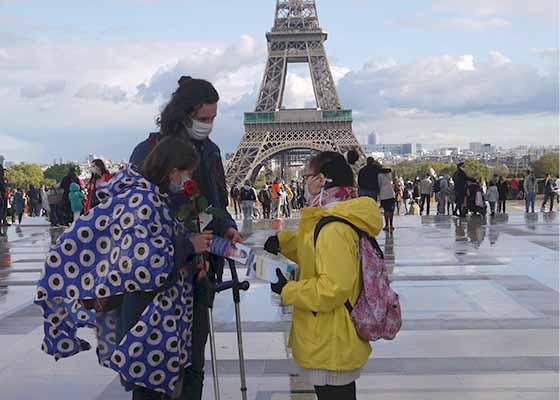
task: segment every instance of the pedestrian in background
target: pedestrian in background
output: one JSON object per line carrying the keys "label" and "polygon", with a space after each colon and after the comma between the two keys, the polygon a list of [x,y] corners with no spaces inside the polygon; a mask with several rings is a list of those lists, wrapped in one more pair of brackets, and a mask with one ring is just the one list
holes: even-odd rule
{"label": "pedestrian in background", "polygon": [[524,180],[523,187],[525,195],[525,208],[527,214],[530,209],[533,214],[535,211],[535,206],[536,198],[538,187],[538,183],[533,171],[528,169],[527,174]]}
{"label": "pedestrian in background", "polygon": [[487,189],[486,194],[486,199],[489,203],[492,218],[494,215],[495,217],[496,209],[496,204],[499,200],[499,193],[497,185],[497,181],[491,180]]}
{"label": "pedestrian in background", "polygon": [[266,219],[270,219],[271,211],[271,195],[270,190],[266,184],[265,184],[261,190],[259,192],[257,197],[259,201],[261,204],[263,211],[263,218]]}
{"label": "pedestrian in background", "polygon": [[546,206],[549,201],[550,201],[549,213],[553,211],[554,201],[555,194],[554,189],[555,182],[553,178],[550,174],[547,174],[544,183],[544,199],[541,208],[541,212],[545,212]]}
{"label": "pedestrian in background", "polygon": [[452,178],[450,176],[448,183],[447,211],[447,215],[454,215],[455,213],[455,208],[456,204],[455,197],[455,184]]}
{"label": "pedestrian in background", "polygon": [[512,195],[513,200],[518,200],[520,195],[520,184],[519,179],[515,176],[514,176],[511,181],[511,185]]}
{"label": "pedestrian in background", "polygon": [[433,188],[433,182],[430,174],[427,173],[425,178],[420,182],[420,186],[421,204],[420,202],[421,214],[426,210],[426,215],[430,215],[430,202],[432,194]]}
{"label": "pedestrian in background", "polygon": [[58,212],[58,220],[60,224],[67,225],[71,223],[73,219],[73,215],[69,198],[70,190],[70,186],[73,182],[80,186],[80,181],[77,175],[75,167],[71,167],[68,172],[66,176],[61,180],[60,187],[63,191],[62,200],[57,210]]}
{"label": "pedestrian in background", "polygon": [[277,177],[272,184],[271,187],[271,195],[272,203],[271,201],[272,214],[272,218],[280,218],[280,197],[279,192],[281,188],[281,184],[279,179]]}
{"label": "pedestrian in background", "polygon": [[[24,193],[22,188],[18,188],[15,194],[14,199],[14,205],[15,213],[17,216],[18,224],[21,224],[23,216],[25,209],[26,201]],[[12,218],[12,222],[14,223],[13,219],[13,215]]]}
{"label": "pedestrian in background", "polygon": [[501,176],[500,175],[497,185],[499,196],[497,211],[499,213],[501,213],[505,214],[506,212],[506,206],[508,191],[508,184],[505,178]]}
{"label": "pedestrian in background", "polygon": [[235,215],[236,219],[238,216],[239,212],[241,212],[241,207],[239,197],[239,193],[240,191],[238,186],[236,182],[234,184],[230,190],[230,196],[231,200],[233,203]]}
{"label": "pedestrian in background", "polygon": [[394,232],[394,227],[393,223],[395,207],[396,207],[395,194],[393,187],[392,170],[388,168],[381,168],[378,173],[379,197],[384,213],[385,226],[382,230],[389,232]]}
{"label": "pedestrian in background", "polygon": [[378,176],[381,165],[372,157],[368,157],[366,161],[366,165],[361,169],[358,174],[358,183],[359,195],[369,197],[377,201],[379,196],[380,186],[379,188]]}
{"label": "pedestrian in background", "polygon": [[96,159],[91,162],[90,172],[91,176],[87,188],[87,198],[85,206],[85,210],[86,212],[95,207],[100,203],[100,201],[97,196],[97,190],[102,186],[108,183],[112,178],[111,174],[106,167],[104,162],[100,159]]}
{"label": "pedestrian in background", "polygon": [[29,217],[39,217],[41,214],[42,203],[41,194],[40,190],[36,188],[34,184],[30,184],[29,189],[27,193],[27,201],[29,209]]}
{"label": "pedestrian in background", "polygon": [[69,197],[71,208],[73,215],[73,221],[76,222],[79,218],[84,208],[84,200],[85,196],[79,185],[74,182],[70,184],[70,190]]}
{"label": "pedestrian in background", "polygon": [[56,188],[56,185],[53,185],[48,188],[47,195],[49,206],[49,218],[51,226],[57,226],[59,223],[58,210],[58,206],[62,199],[62,190]]}
{"label": "pedestrian in background", "polygon": [[241,203],[241,207],[243,215],[244,223],[249,220],[252,220],[252,215],[254,206],[257,199],[253,188],[247,179],[242,187],[239,192],[239,198]]}

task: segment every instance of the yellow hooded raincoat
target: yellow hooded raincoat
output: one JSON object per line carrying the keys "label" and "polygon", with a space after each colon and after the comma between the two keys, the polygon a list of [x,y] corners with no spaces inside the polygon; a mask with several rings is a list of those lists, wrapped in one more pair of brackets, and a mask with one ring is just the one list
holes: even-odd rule
{"label": "yellow hooded raincoat", "polygon": [[287,283],[282,292],[282,303],[294,306],[292,326],[289,343],[296,361],[303,368],[336,371],[348,371],[360,368],[366,363],[372,350],[369,343],[359,338],[344,303],[348,300],[355,305],[361,289],[361,278],[359,258],[358,236],[352,228],[340,222],[333,222],[323,228],[315,247],[313,236],[315,227],[322,217],[337,216],[345,219],[372,236],[376,236],[382,228],[382,218],[377,204],[370,198],[362,197],[337,203],[327,208],[308,208],[303,210],[298,233],[283,231],[278,234],[282,254],[300,266],[299,280]]}

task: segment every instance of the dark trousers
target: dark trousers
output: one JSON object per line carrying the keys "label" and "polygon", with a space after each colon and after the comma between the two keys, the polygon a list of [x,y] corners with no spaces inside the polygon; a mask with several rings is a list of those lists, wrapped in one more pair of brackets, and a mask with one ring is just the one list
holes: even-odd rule
{"label": "dark trousers", "polygon": [[351,382],[353,383],[343,386],[315,386],[315,390],[318,400],[356,400],[356,386],[355,382]]}
{"label": "dark trousers", "polygon": [[262,204],[263,212],[263,218],[268,219],[270,218],[271,210],[271,204],[269,203],[264,203]]}
{"label": "dark trousers", "polygon": [[498,212],[501,213],[506,213],[506,199],[500,199],[498,202]]}
{"label": "dark trousers", "polygon": [[50,224],[52,225],[56,225],[58,224],[57,213],[57,205],[55,204],[50,204],[49,207],[50,210],[49,211]]}
{"label": "dark trousers", "polygon": [[241,206],[238,200],[236,199],[233,200],[234,205],[235,215],[237,216],[241,211]]}
{"label": "dark trousers", "polygon": [[421,204],[420,206],[421,210],[421,214],[424,210],[425,204],[426,206],[426,215],[429,215],[430,213],[430,205],[431,195],[429,194],[421,194]]}
{"label": "dark trousers", "polygon": [[551,192],[552,193],[545,193],[544,196],[544,200],[541,209],[545,211],[546,205],[550,200],[550,206],[549,211],[552,211],[553,209],[555,193]]}
{"label": "dark trousers", "polygon": [[192,330],[192,364],[186,369],[183,384],[183,391],[180,400],[198,400],[202,399],[204,375],[205,349],[209,332],[208,305],[208,297],[206,288],[202,285],[195,281],[194,294],[193,327]]}

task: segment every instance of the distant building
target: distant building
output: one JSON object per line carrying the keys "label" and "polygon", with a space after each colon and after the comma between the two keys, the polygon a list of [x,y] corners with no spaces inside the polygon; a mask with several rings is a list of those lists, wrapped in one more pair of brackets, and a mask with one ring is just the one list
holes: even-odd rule
{"label": "distant building", "polygon": [[469,149],[472,153],[477,154],[482,154],[483,152],[483,144],[480,142],[471,142],[473,143],[469,143]]}
{"label": "distant building", "polygon": [[407,143],[406,144],[402,144],[401,150],[401,154],[404,155],[416,155],[418,152],[418,148],[417,144]]}
{"label": "distant building", "polygon": [[0,166],[3,167],[4,165],[5,157],[2,155],[0,155]]}
{"label": "distant building", "polygon": [[402,144],[377,144],[373,145],[369,144],[365,146],[365,153],[383,153],[387,155],[416,155],[422,151],[422,147],[420,144],[410,143],[406,143]]}
{"label": "distant building", "polygon": [[370,145],[377,145],[378,143],[378,136],[376,132],[374,131],[368,135],[368,140],[367,144]]}

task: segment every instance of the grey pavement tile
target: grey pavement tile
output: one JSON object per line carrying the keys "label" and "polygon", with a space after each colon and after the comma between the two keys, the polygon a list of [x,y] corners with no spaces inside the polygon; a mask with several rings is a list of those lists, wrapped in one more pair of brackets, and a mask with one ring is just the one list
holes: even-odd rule
{"label": "grey pavement tile", "polygon": [[[559,371],[559,357],[456,357],[434,358],[408,358],[386,358],[370,359],[363,369],[363,373],[372,374],[384,373],[422,375],[449,375],[461,373],[502,372],[527,371]],[[250,360],[246,362],[247,374],[252,375],[287,375],[294,371],[293,360],[288,359],[284,360]],[[219,360],[218,365],[219,373],[226,375],[239,373],[239,364],[237,360]],[[206,369],[210,375],[211,371],[210,360],[206,360]]]}

